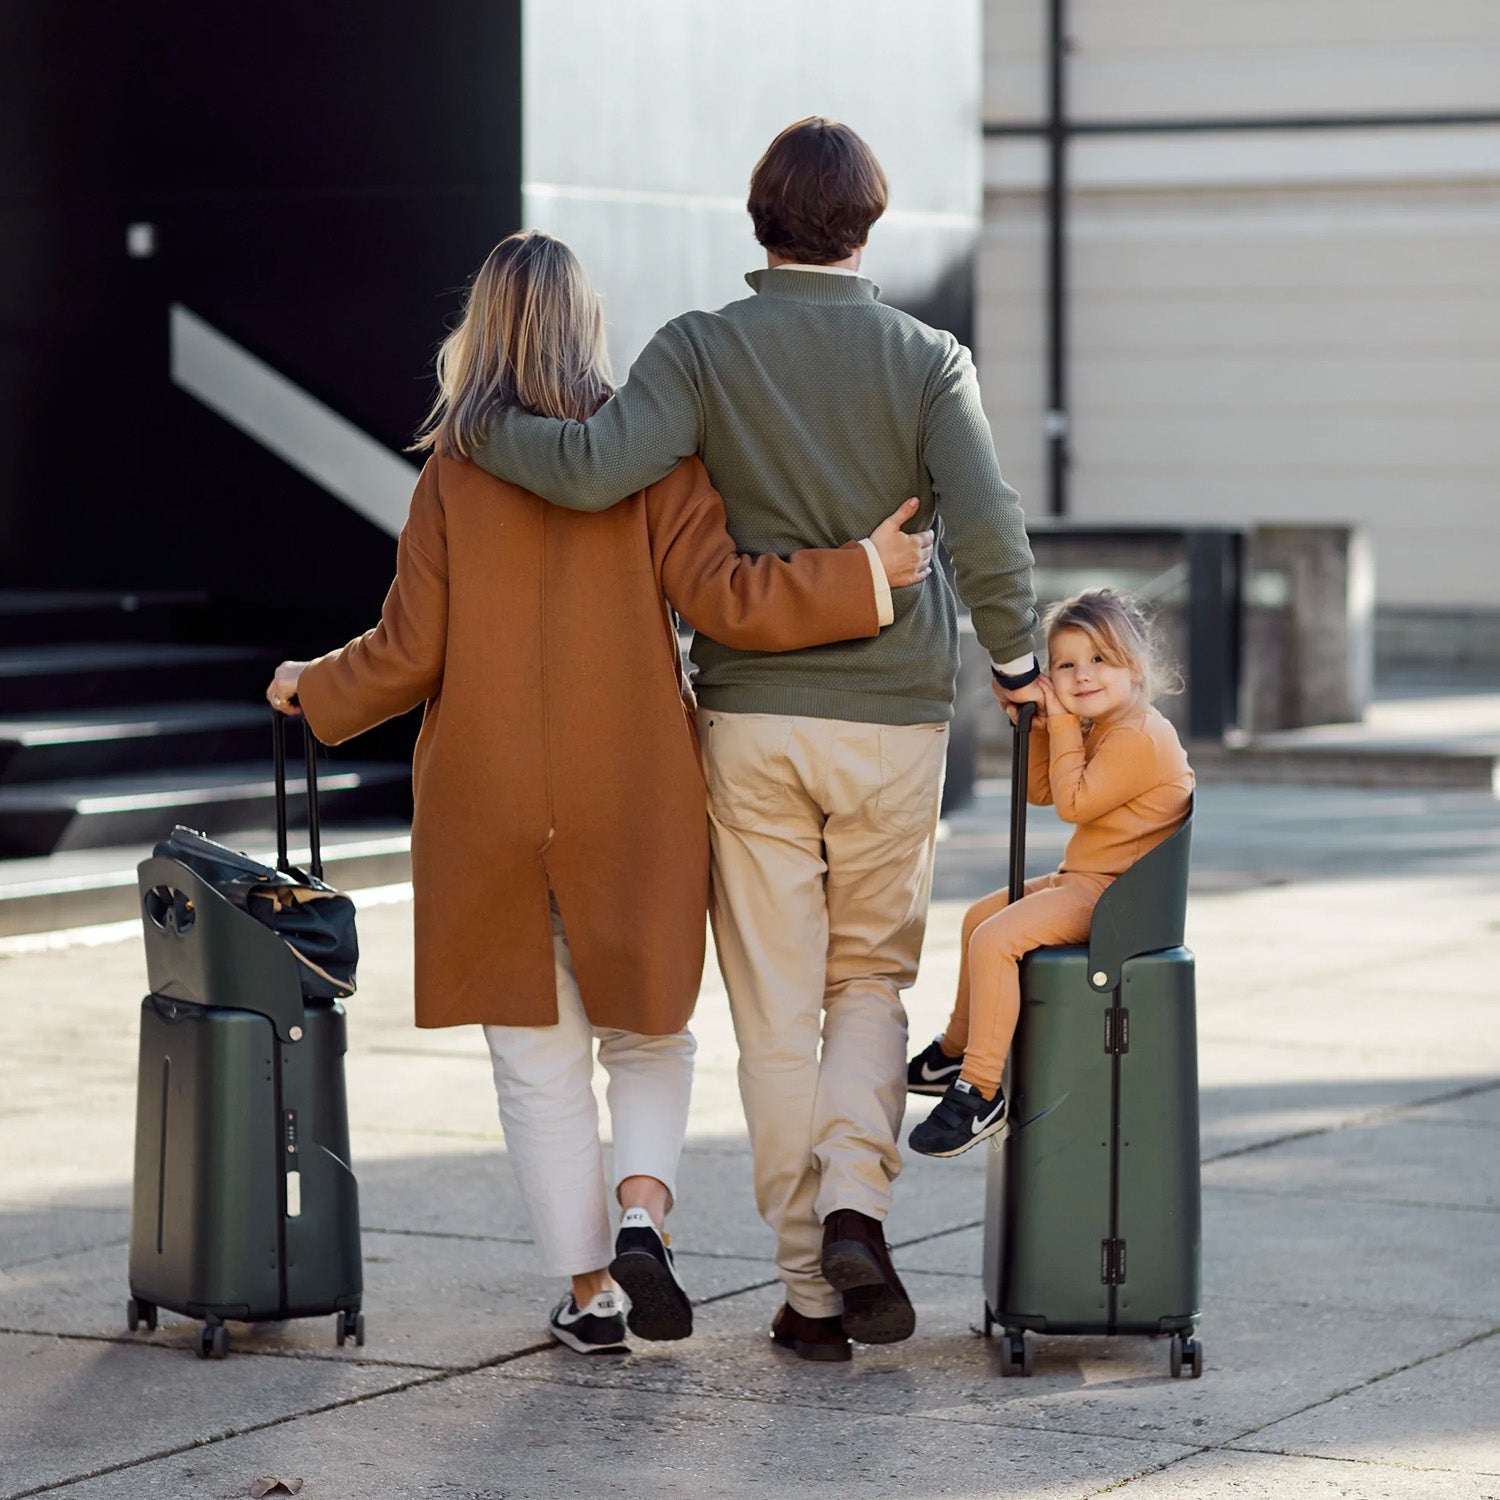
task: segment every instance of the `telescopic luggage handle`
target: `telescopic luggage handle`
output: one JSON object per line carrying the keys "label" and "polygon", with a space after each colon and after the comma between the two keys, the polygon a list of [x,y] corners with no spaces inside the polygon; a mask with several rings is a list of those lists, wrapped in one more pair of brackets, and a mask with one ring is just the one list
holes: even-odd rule
{"label": "telescopic luggage handle", "polygon": [[[286,715],[272,709],[277,845],[277,868],[283,870],[289,870],[287,811],[286,758]],[[303,730],[307,788],[310,853],[310,872],[316,878],[322,879],[322,870],[316,755],[316,741],[304,716],[301,721]]]}
{"label": "telescopic luggage handle", "polygon": [[1029,757],[1029,736],[1036,709],[1035,702],[1023,701],[1018,706],[1012,746],[1009,898],[1011,904],[1021,899],[1025,880],[1025,846]]}

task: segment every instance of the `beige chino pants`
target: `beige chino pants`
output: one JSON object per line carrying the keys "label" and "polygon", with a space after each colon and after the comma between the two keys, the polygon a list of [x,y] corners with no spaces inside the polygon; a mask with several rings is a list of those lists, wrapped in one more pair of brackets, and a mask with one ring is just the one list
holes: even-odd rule
{"label": "beige chino pants", "polygon": [[792,1307],[808,1316],[837,1315],[843,1303],[820,1272],[821,1222],[834,1210],[849,1207],[884,1221],[901,1166],[896,1137],[904,1113],[907,1028],[901,994],[915,979],[926,924],[948,725],[886,726],[817,718],[699,711],[698,724],[710,797],[713,872],[711,919],[739,1047],[739,1082],[752,1147],[757,1208],[777,1237],[777,1264]]}

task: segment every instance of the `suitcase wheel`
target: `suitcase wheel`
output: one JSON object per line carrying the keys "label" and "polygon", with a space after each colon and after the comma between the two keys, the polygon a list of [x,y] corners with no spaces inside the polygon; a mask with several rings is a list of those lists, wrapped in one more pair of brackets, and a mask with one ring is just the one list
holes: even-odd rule
{"label": "suitcase wheel", "polygon": [[154,1332],[158,1326],[158,1310],[155,1304],[132,1297],[126,1303],[126,1318],[128,1330],[134,1334],[143,1323],[148,1331]]}
{"label": "suitcase wheel", "polygon": [[221,1360],[226,1357],[229,1349],[229,1342],[227,1330],[222,1324],[206,1325],[200,1330],[197,1345],[197,1352],[200,1358]]}
{"label": "suitcase wheel", "polygon": [[1033,1369],[1033,1344],[1025,1338],[1024,1330],[1005,1330],[1000,1347],[1001,1357],[1001,1373],[1003,1377],[1018,1376],[1030,1376]]}
{"label": "suitcase wheel", "polygon": [[365,1325],[362,1311],[345,1311],[336,1315],[336,1341],[340,1347],[344,1346],[347,1339],[353,1338],[356,1347],[363,1347],[365,1343]]}
{"label": "suitcase wheel", "polygon": [[1175,1378],[1182,1376],[1185,1372],[1195,1379],[1200,1378],[1204,1368],[1203,1345],[1196,1337],[1174,1334],[1171,1341],[1169,1357],[1171,1375]]}

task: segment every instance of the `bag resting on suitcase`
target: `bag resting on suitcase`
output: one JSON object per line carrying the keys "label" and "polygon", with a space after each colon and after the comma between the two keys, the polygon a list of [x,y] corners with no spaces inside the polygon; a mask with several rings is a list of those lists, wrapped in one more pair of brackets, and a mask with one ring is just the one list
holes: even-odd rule
{"label": "bag resting on suitcase", "polygon": [[[217,889],[196,863],[155,855],[138,866],[149,995],[142,1001],[127,1319],[154,1328],[158,1306],[205,1320],[198,1352],[221,1357],[228,1347],[223,1320],[275,1320],[336,1312],[338,1343],[350,1335],[363,1344],[362,1271],[357,1184],[351,1168],[344,1069],[347,1015],[338,1001],[305,998],[304,967],[279,935]],[[283,726],[277,718],[276,752],[279,870],[287,870]],[[321,877],[313,741],[306,736],[313,876]]]}

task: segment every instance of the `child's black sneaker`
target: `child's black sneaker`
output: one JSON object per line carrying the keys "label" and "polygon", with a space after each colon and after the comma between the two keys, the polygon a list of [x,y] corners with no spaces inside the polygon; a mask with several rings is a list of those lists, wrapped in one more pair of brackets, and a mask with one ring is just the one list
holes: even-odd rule
{"label": "child's black sneaker", "polygon": [[565,1295],[549,1317],[549,1331],[554,1339],[580,1354],[621,1354],[630,1352],[625,1341],[626,1325],[618,1293],[611,1289],[598,1292],[584,1309],[579,1309],[572,1294]]}
{"label": "child's black sneaker", "polygon": [[908,1145],[919,1153],[935,1157],[952,1157],[999,1133],[1006,1124],[1006,1103],[1002,1088],[991,1098],[987,1098],[961,1078],[952,1083],[928,1119],[915,1126],[908,1138]]}
{"label": "child's black sneaker", "polygon": [[958,1078],[963,1062],[963,1058],[950,1058],[942,1051],[939,1038],[935,1038],[930,1044],[909,1061],[907,1073],[907,1092],[927,1096],[942,1096],[952,1082]]}
{"label": "child's black sneaker", "polygon": [[631,1332],[646,1340],[677,1340],[689,1337],[693,1329],[693,1305],[677,1274],[669,1241],[658,1229],[645,1210],[634,1207],[624,1212],[615,1245],[615,1255],[609,1267],[611,1277],[623,1288],[629,1299],[628,1325]]}

